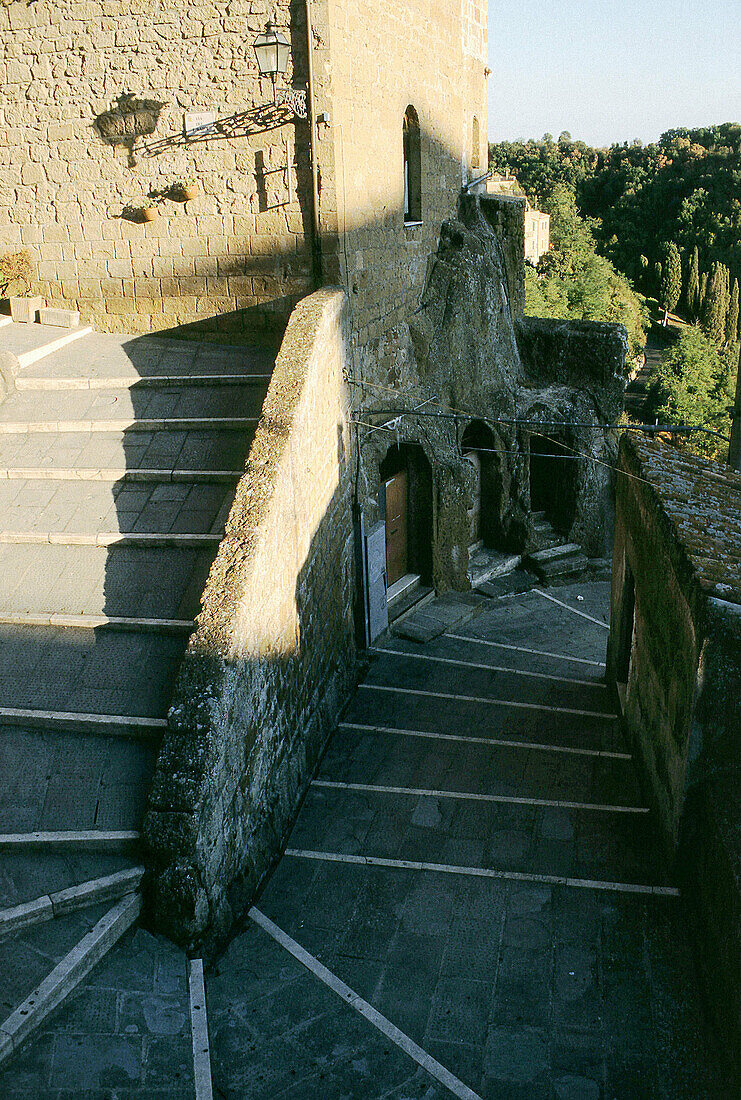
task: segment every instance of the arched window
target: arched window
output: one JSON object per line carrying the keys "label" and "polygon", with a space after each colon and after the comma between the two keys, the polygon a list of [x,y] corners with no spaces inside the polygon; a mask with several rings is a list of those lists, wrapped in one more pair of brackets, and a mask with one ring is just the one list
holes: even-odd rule
{"label": "arched window", "polygon": [[472,141],[471,164],[471,169],[480,169],[480,126],[478,118],[474,115],[472,123]]}
{"label": "arched window", "polygon": [[413,106],[409,105],[405,111],[403,127],[404,187],[404,224],[419,222],[422,220],[421,185],[421,147],[419,121],[417,113]]}

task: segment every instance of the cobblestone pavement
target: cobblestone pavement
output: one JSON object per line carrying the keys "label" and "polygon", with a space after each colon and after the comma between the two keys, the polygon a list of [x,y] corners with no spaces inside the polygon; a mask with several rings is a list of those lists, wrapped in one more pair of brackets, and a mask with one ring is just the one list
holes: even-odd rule
{"label": "cobblestone pavement", "polygon": [[500,600],[444,597],[424,610],[445,618],[448,633],[423,646],[387,636],[378,646],[398,652],[375,654],[305,800],[284,856],[255,907],[458,1079],[444,1086],[252,920],[206,974],[216,1094],[228,1098],[404,1098],[481,1097],[491,1100],[621,1100],[728,1097],[733,1093],[703,1014],[681,898],[637,889],[671,890],[671,873],[654,845],[650,816],[642,812],[639,788],[602,682],[609,584],[589,583],[549,591],[558,604],[535,592]]}

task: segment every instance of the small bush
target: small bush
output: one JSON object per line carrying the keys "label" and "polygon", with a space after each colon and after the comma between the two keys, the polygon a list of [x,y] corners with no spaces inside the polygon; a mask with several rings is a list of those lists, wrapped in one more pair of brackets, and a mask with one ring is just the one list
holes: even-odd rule
{"label": "small bush", "polygon": [[22,292],[26,294],[30,293],[33,270],[31,257],[29,252],[24,249],[14,253],[8,252],[0,255],[0,291],[5,294],[22,288]]}

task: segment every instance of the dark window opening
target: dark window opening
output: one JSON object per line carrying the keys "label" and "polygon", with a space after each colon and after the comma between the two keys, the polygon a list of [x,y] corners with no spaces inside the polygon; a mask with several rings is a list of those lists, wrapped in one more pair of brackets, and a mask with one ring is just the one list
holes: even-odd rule
{"label": "dark window opening", "polygon": [[404,223],[420,222],[422,218],[421,182],[422,178],[421,161],[421,143],[419,121],[415,108],[410,105],[405,111],[403,126],[403,160],[404,182]]}
{"label": "dark window opening", "polygon": [[558,534],[567,535],[573,524],[576,511],[578,467],[578,459],[571,441],[565,437],[531,434],[529,438],[529,475],[531,508],[533,512],[543,512]]}
{"label": "dark window opening", "polygon": [[463,455],[473,467],[476,478],[473,507],[469,510],[469,547],[484,546],[488,548],[501,548],[503,543],[501,524],[502,478],[499,455],[496,451],[494,434],[482,421],[472,421],[465,429],[461,445]]}

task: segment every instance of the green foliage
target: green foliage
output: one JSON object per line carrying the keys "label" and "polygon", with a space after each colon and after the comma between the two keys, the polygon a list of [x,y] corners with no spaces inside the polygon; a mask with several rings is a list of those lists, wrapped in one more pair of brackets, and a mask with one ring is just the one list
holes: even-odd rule
{"label": "green foliage", "polygon": [[553,249],[542,257],[536,270],[526,267],[526,314],[534,316],[606,321],[624,324],[628,332],[630,357],[638,355],[644,346],[647,315],[643,302],[607,259],[597,254],[591,225],[577,215],[573,193],[560,183],[554,189],[548,202],[544,204],[551,215],[551,237]]}
{"label": "green foliage", "polygon": [[741,276],[741,125],[734,122],[703,128],[670,130],[654,144],[624,143],[598,150],[578,141],[504,142],[490,146],[490,164],[494,171],[515,175],[531,201],[537,196],[545,201],[559,182],[574,191],[580,214],[597,220],[592,224],[599,250],[623,273],[639,282],[646,291],[656,288],[644,284],[645,273],[639,256],[647,256],[651,271],[668,244],[673,241],[685,257],[698,247],[698,272],[707,271],[714,261],[724,263],[736,277]]}
{"label": "green foliage", "polygon": [[734,279],[726,321],[725,336],[727,346],[736,343],[739,338],[739,286],[738,279]]}
{"label": "green foliage", "polygon": [[660,303],[666,312],[675,309],[679,301],[682,287],[681,257],[675,242],[670,242],[667,248],[663,265],[660,286]]}
{"label": "green foliage", "polygon": [[[671,425],[696,425],[714,429],[726,435],[730,432],[730,421],[726,407],[733,402],[733,390],[735,382],[735,360],[739,354],[737,344],[721,353],[698,328],[690,328],[683,331],[654,374],[649,396],[650,409],[660,423]],[[715,436],[698,433],[676,436],[677,444],[696,453],[712,457],[720,455],[727,445]]]}
{"label": "green foliage", "polygon": [[686,284],[686,306],[689,317],[694,320],[699,315],[700,307],[700,286],[699,263],[699,252],[696,245],[692,252]]}
{"label": "green foliage", "polygon": [[33,270],[31,257],[28,250],[24,249],[13,253],[9,252],[0,255],[0,291],[5,294],[14,292],[26,295],[30,293]]}
{"label": "green foliage", "polygon": [[726,270],[723,265],[716,263],[713,267],[709,280],[702,311],[701,320],[702,331],[711,343],[719,347],[724,341],[726,316],[728,305],[725,294]]}

